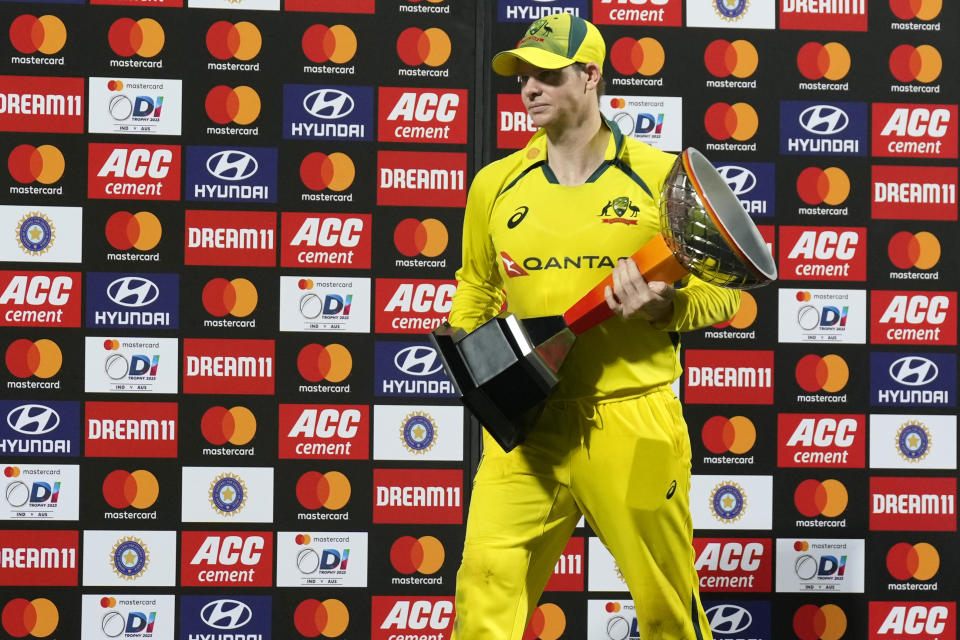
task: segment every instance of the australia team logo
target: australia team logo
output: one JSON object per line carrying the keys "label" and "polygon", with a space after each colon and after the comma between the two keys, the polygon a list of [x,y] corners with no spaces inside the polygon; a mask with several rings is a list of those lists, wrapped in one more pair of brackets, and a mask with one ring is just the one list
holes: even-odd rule
{"label": "australia team logo", "polygon": [[619,223],[629,225],[637,225],[637,215],[640,211],[639,207],[633,204],[631,200],[625,196],[620,196],[609,201],[601,210],[600,217],[603,223]]}

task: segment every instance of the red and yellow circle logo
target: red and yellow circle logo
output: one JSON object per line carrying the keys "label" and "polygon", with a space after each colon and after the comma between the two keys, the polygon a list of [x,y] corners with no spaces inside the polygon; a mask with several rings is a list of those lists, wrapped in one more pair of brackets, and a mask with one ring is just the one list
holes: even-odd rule
{"label": "red and yellow circle logo", "polygon": [[298,480],[295,491],[299,503],[306,509],[315,510],[322,508],[333,510],[338,510],[344,507],[349,501],[352,491],[351,484],[347,476],[338,471],[331,471],[324,473],[310,471],[303,474]]}
{"label": "red and yellow circle logo", "polygon": [[840,481],[833,479],[828,479],[821,482],[814,479],[809,479],[800,483],[795,490],[794,497],[795,506],[802,515],[811,518],[821,515],[832,518],[838,516],[844,512],[848,503],[848,495],[845,485]]}
{"label": "red and yellow circle logo", "polygon": [[800,607],[795,613],[793,620],[793,628],[799,640],[840,640],[845,634],[847,627],[847,619],[843,610],[838,606],[831,604],[820,606],[808,604]]}
{"label": "red and yellow circle logo", "polygon": [[906,83],[916,80],[922,83],[929,83],[935,81],[939,76],[943,67],[942,57],[937,49],[930,45],[922,45],[915,47],[906,43],[895,48],[892,52],[889,59],[889,67],[892,74],[898,81]]}
{"label": "red and yellow circle logo", "polygon": [[740,291],[740,304],[737,311],[729,321],[718,323],[712,326],[718,328],[732,327],[736,329],[744,329],[752,325],[757,318],[758,310],[756,299],[748,291]]}
{"label": "red and yellow circle logo", "polygon": [[10,40],[15,49],[24,54],[32,54],[38,52],[48,55],[58,53],[66,43],[67,33],[65,25],[57,16],[51,15],[36,16],[24,14],[13,20],[9,29]]}
{"label": "red and yellow circle logo", "polygon": [[335,152],[328,155],[321,152],[312,152],[302,159],[300,167],[300,176],[303,184],[313,191],[320,191],[328,188],[333,191],[342,191],[351,186],[354,180],[356,171],[352,159],[344,153]]}
{"label": "red and yellow circle logo", "polygon": [[410,536],[403,536],[394,542],[390,551],[390,558],[392,566],[400,573],[408,575],[417,572],[428,575],[436,573],[443,565],[445,558],[445,550],[441,541],[432,536],[424,536],[417,538]]}
{"label": "red and yellow circle logo", "polygon": [[722,39],[718,39],[710,43],[704,51],[704,61],[707,69],[713,76],[723,78],[732,76],[739,78],[747,78],[757,70],[759,60],[758,53],[755,47],[751,42],[744,40],[736,40],[732,42]]}
{"label": "red and yellow circle logo", "polygon": [[811,394],[822,390],[831,393],[839,391],[845,387],[849,379],[849,370],[846,361],[840,356],[833,354],[829,354],[822,357],[814,354],[808,354],[798,361],[795,371],[796,379],[800,387]]}
{"label": "red and yellow circle logo", "polygon": [[28,636],[43,638],[50,636],[56,629],[59,622],[59,612],[53,602],[45,598],[37,598],[29,601],[23,598],[17,598],[7,602],[2,611],[2,628],[9,634],[14,637],[20,638]]}
{"label": "red and yellow circle logo", "polygon": [[253,88],[243,85],[232,88],[226,85],[219,85],[212,88],[208,93],[205,100],[205,106],[206,112],[210,119],[219,124],[227,124],[231,122],[240,125],[247,125],[258,119],[261,108],[261,103],[259,95]]}
{"label": "red and yellow circle logo", "polygon": [[731,105],[726,103],[714,103],[706,112],[704,122],[707,133],[716,140],[727,140],[731,138],[740,141],[747,140],[756,134],[759,124],[757,113],[751,105],[742,102]]}
{"label": "red and yellow circle logo", "polygon": [[346,379],[352,371],[352,357],[350,351],[342,345],[335,343],[325,346],[315,343],[304,346],[298,355],[297,364],[298,370],[302,377],[311,382],[329,381],[336,384]]}
{"label": "red and yellow circle logo", "polygon": [[830,167],[823,169],[816,167],[808,167],[799,174],[796,184],[798,194],[803,201],[810,205],[817,205],[823,203],[833,206],[843,203],[850,194],[850,179],[842,169],[835,167]]}
{"label": "red and yellow circle logo", "polygon": [[558,640],[564,632],[566,627],[566,620],[564,612],[558,605],[551,603],[544,603],[536,608],[533,612],[524,634],[521,640]]}
{"label": "red and yellow circle logo", "polygon": [[729,452],[739,455],[748,452],[754,445],[756,441],[756,429],[754,423],[748,418],[741,416],[736,416],[728,418],[721,416],[713,416],[705,422],[701,435],[704,446],[713,453],[718,455]]}
{"label": "red and yellow circle logo", "polygon": [[65,167],[65,161],[62,153],[56,146],[45,144],[37,147],[27,144],[20,144],[12,150],[8,158],[8,168],[12,177],[18,182],[28,184],[36,181],[42,184],[51,184],[57,181],[62,177]]}
{"label": "red and yellow circle logo", "polygon": [[649,37],[645,37],[638,40],[627,37],[616,40],[610,51],[610,61],[615,70],[623,75],[630,75],[638,73],[645,76],[651,76],[660,72],[665,64],[665,54],[662,44],[656,39]]}
{"label": "red and yellow circle logo", "polygon": [[108,474],[104,480],[102,487],[102,492],[105,499],[110,506],[116,509],[123,509],[131,506],[137,509],[145,509],[151,507],[157,500],[159,493],[159,485],[155,475],[146,470],[137,470],[130,472],[123,470],[115,470]]}
{"label": "red and yellow circle logo", "polygon": [[938,572],[940,565],[940,557],[938,551],[933,545],[924,542],[913,544],[902,542],[894,545],[888,552],[886,559],[886,564],[889,572],[895,579],[903,581],[911,579],[926,581],[934,577]]}
{"label": "red and yellow circle logo", "polygon": [[942,9],[942,0],[890,0],[890,9],[900,20],[910,20],[915,18],[926,21],[932,20],[938,16]]}
{"label": "red and yellow circle logo", "polygon": [[106,223],[105,232],[107,240],[112,247],[118,250],[127,250],[131,248],[135,248],[141,251],[147,251],[156,247],[162,237],[162,226],[156,215],[147,211],[142,211],[135,214],[125,211],[119,211],[110,216]]}
{"label": "red and yellow circle logo", "polygon": [[448,245],[448,234],[447,229],[441,221],[431,218],[420,220],[408,218],[401,221],[394,230],[394,242],[397,249],[401,254],[410,257],[421,255],[432,258],[441,255]]}
{"label": "red and yellow circle logo", "polygon": [[257,26],[250,22],[244,21],[234,23],[222,20],[212,24],[207,32],[205,40],[207,48],[212,56],[221,60],[226,60],[233,58],[244,61],[251,60],[259,54],[262,46],[262,36]]}
{"label": "red and yellow circle logo", "polygon": [[63,363],[62,353],[57,343],[47,339],[33,341],[26,339],[17,339],[8,346],[5,355],[6,366],[13,375],[19,378],[26,378],[32,376],[45,379],[57,375]]}
{"label": "red and yellow circle logo", "polygon": [[401,32],[397,40],[397,52],[401,60],[409,66],[417,66],[423,64],[433,67],[443,65],[449,58],[451,51],[451,42],[446,32],[438,28],[430,28],[423,30],[416,27],[410,27]]}
{"label": "red and yellow circle logo", "polygon": [[906,231],[901,231],[892,236],[888,245],[888,255],[892,263],[899,269],[909,269],[915,267],[922,270],[932,269],[938,263],[941,256],[941,246],[938,239],[934,234],[924,231],[913,233]]}
{"label": "red and yellow circle logo", "polygon": [[799,49],[797,57],[797,65],[801,74],[809,80],[818,80],[823,78],[834,81],[844,78],[850,70],[851,60],[849,52],[844,45],[836,42],[831,42],[824,44],[813,42],[808,42]]}
{"label": "red and yellow circle logo", "polygon": [[137,20],[129,18],[120,18],[111,25],[108,34],[108,41],[111,48],[117,56],[128,57],[135,55],[146,58],[155,57],[162,49],[165,42],[165,34],[161,25],[155,20],[151,18],[144,18]]}
{"label": "red and yellow circle logo", "polygon": [[201,418],[201,433],[208,442],[218,446],[228,443],[238,446],[247,445],[256,434],[257,426],[256,416],[247,408],[242,406],[235,406],[229,409],[221,406],[215,406],[208,409]]}
{"label": "red and yellow circle logo", "polygon": [[321,602],[311,598],[300,603],[294,613],[294,625],[299,633],[304,636],[310,638],[321,636],[329,638],[339,637],[346,631],[349,623],[349,611],[344,603],[336,599],[328,599]]}
{"label": "red and yellow circle logo", "polygon": [[236,278],[229,280],[222,278],[214,278],[205,285],[202,294],[202,302],[206,311],[215,317],[223,317],[229,314],[235,317],[246,317],[255,310],[258,302],[258,292],[253,283],[244,278]]}
{"label": "red and yellow circle logo", "polygon": [[350,61],[356,54],[358,45],[355,32],[348,26],[340,24],[329,27],[322,24],[316,24],[311,26],[305,31],[301,41],[302,49],[305,56],[313,62],[318,64],[329,62],[337,64],[343,64]]}

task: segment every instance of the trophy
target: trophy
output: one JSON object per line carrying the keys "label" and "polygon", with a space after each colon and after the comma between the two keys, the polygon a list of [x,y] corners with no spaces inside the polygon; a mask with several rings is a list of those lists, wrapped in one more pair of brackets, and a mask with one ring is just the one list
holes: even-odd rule
{"label": "trophy", "polygon": [[[604,288],[612,285],[612,273],[599,283],[562,315],[521,319],[506,310],[468,334],[445,324],[428,335],[464,405],[469,408],[505,451],[512,450],[541,415],[546,398],[559,381],[558,372],[576,337],[614,314],[604,299]],[[660,195],[660,231],[631,257],[647,281],[675,282],[691,272],[704,281],[728,288],[748,289],[766,285],[777,278],[777,270],[771,253],[751,218],[718,172],[700,152],[688,147],[675,161]]]}

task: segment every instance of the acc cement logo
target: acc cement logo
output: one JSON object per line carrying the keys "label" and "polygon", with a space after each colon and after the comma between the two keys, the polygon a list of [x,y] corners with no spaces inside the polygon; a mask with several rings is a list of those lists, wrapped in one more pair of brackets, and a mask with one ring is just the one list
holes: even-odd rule
{"label": "acc cement logo", "polygon": [[303,107],[307,112],[315,117],[323,119],[338,119],[353,112],[355,105],[354,99],[347,93],[338,89],[324,88],[309,93],[303,100]]}
{"label": "acc cement logo", "polygon": [[845,111],[833,105],[815,105],[805,109],[800,113],[799,122],[806,131],[818,135],[833,135],[846,129],[849,123],[849,117]]}
{"label": "acc cement logo", "polygon": [[58,412],[47,406],[36,404],[27,404],[18,406],[8,412],[6,419],[11,429],[25,435],[42,435],[56,430],[60,423],[60,416]]}
{"label": "acc cement logo", "polygon": [[715,634],[727,635],[740,633],[750,628],[753,618],[750,612],[743,607],[737,605],[727,604],[722,604],[711,607],[705,611],[706,616],[711,629]]}
{"label": "acc cement logo", "polygon": [[394,363],[397,369],[406,375],[423,376],[432,375],[442,370],[442,363],[433,347],[414,345],[402,349],[394,356]]}
{"label": "acc cement logo", "polygon": [[930,383],[938,377],[939,368],[932,360],[918,356],[905,356],[894,361],[889,368],[889,374],[895,382],[908,386],[922,386]]}
{"label": "acc cement logo", "polygon": [[206,169],[211,175],[220,180],[235,181],[245,180],[255,175],[259,168],[259,163],[253,155],[239,150],[223,150],[213,154],[206,160]]}
{"label": "acc cement logo", "polygon": [[236,629],[245,625],[252,619],[253,615],[251,608],[242,602],[230,599],[220,599],[209,603],[200,610],[200,617],[205,624],[215,629],[226,630]]}
{"label": "acc cement logo", "polygon": [[160,289],[155,283],[148,279],[134,276],[128,276],[112,281],[107,288],[107,294],[114,303],[127,307],[141,307],[149,305],[158,299],[160,294]]}
{"label": "acc cement logo", "polygon": [[750,193],[755,187],[757,183],[757,176],[751,171],[743,167],[735,165],[727,165],[721,167],[717,170],[722,179],[726,182],[736,196],[740,196]]}

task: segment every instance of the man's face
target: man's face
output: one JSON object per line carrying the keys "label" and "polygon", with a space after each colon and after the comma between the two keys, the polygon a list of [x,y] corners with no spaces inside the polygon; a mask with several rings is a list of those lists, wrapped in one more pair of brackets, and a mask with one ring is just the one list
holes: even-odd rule
{"label": "man's face", "polygon": [[522,102],[536,126],[570,126],[577,123],[584,117],[591,104],[596,105],[596,99],[585,90],[589,76],[575,64],[559,69],[543,69],[521,61],[517,67]]}

